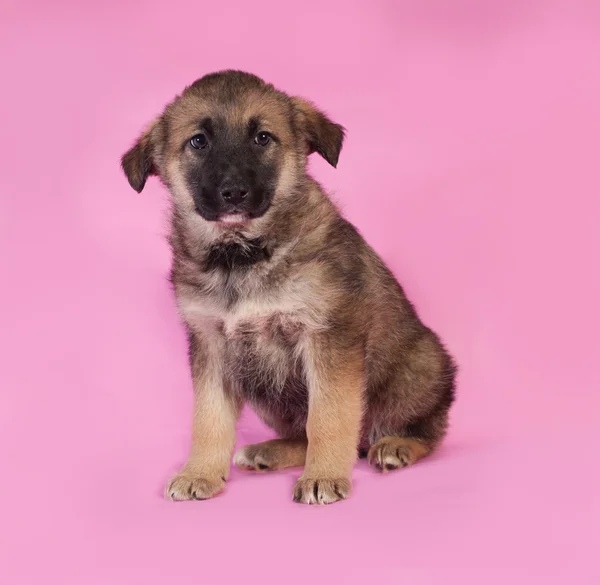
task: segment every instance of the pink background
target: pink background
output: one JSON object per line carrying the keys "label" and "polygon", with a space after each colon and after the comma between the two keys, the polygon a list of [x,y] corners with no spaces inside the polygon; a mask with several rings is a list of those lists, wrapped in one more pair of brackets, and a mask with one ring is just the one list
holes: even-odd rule
{"label": "pink background", "polygon": [[[102,2],[3,0],[0,10],[2,137],[0,145],[0,362],[0,582],[4,585],[149,585],[169,583],[360,583],[424,585],[600,584],[600,474],[599,470],[600,344],[600,6],[599,2],[498,0],[235,2],[106,0]],[[132,192],[119,169],[119,157],[146,123],[186,84],[207,72],[227,66],[251,70],[289,91],[312,98],[348,129],[349,137],[337,171],[316,159],[310,164],[345,212],[393,268],[426,321],[443,335],[462,367],[451,433],[439,454],[411,469],[381,477],[362,462],[356,467],[354,497],[345,503],[318,509],[292,504],[290,492],[298,470],[259,476],[235,471],[224,496],[208,502],[173,504],[161,499],[165,482],[185,459],[190,431],[191,392],[184,337],[167,283],[166,194],[154,179],[142,196]],[[269,433],[248,414],[239,425],[239,445],[262,439]]]}

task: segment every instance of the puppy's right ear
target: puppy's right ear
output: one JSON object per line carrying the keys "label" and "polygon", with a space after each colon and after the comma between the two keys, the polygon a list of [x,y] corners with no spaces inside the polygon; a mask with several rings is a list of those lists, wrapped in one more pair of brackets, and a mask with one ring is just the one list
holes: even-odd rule
{"label": "puppy's right ear", "polygon": [[155,163],[155,149],[156,131],[158,124],[157,120],[144,132],[131,149],[124,154],[121,160],[121,166],[132,188],[140,194],[143,189],[148,177],[158,173]]}

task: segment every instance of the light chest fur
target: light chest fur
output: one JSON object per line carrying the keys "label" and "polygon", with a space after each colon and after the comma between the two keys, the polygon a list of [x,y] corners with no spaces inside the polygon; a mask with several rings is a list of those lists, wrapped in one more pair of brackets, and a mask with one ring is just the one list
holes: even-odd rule
{"label": "light chest fur", "polygon": [[287,385],[301,383],[302,373],[302,356],[306,336],[326,326],[326,320],[314,297],[314,283],[304,277],[286,280],[275,287],[265,288],[259,283],[246,283],[243,294],[232,303],[227,302],[223,287],[217,287],[209,294],[199,294],[197,289],[186,286],[178,288],[177,295],[179,310],[189,328],[201,334],[207,343],[220,348],[226,374],[244,393],[247,399],[253,401],[259,389],[270,394],[281,394]]}

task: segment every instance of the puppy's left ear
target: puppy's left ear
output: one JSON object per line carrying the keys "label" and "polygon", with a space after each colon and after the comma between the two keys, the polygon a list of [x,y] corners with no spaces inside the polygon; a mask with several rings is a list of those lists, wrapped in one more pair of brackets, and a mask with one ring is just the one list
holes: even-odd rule
{"label": "puppy's left ear", "polygon": [[337,166],[345,135],[345,130],[342,126],[331,121],[324,113],[319,110],[311,103],[301,98],[295,97],[291,99],[294,107],[297,125],[304,136],[308,148],[307,155],[317,151],[333,168]]}
{"label": "puppy's left ear", "polygon": [[156,131],[158,124],[157,120],[143,133],[131,149],[124,154],[121,160],[121,166],[132,188],[139,193],[141,193],[149,176],[157,175],[158,173],[155,163]]}

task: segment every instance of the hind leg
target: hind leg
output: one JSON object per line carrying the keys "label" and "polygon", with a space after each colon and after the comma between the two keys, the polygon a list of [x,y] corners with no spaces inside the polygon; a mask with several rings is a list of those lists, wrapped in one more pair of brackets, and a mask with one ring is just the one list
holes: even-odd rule
{"label": "hind leg", "polygon": [[367,457],[371,466],[380,471],[386,472],[411,465],[427,455],[433,450],[433,446],[427,443],[413,438],[387,436],[378,440],[369,450]]}
{"label": "hind leg", "polygon": [[[434,334],[427,332],[416,340],[412,349],[405,357],[405,365],[400,365],[393,380],[383,394],[372,394],[368,430],[365,437],[370,445],[367,456],[371,466],[380,471],[389,471],[412,465],[435,450],[446,434],[449,410],[454,400],[454,384],[456,369],[453,361]],[[406,413],[414,413],[411,417]]]}
{"label": "hind leg", "polygon": [[239,467],[244,469],[258,471],[269,471],[283,468],[304,466],[306,458],[307,444],[307,439],[276,439],[261,443],[245,446],[237,452],[234,458],[234,464]]}
{"label": "hind leg", "polygon": [[[289,384],[293,393],[289,392],[296,400],[289,400],[283,403],[274,399],[259,401],[255,396],[251,405],[253,409],[266,425],[273,429],[280,438],[246,446],[237,451],[233,461],[236,466],[243,469],[255,471],[269,471],[293,467],[301,467],[305,465],[308,442],[305,429],[308,406],[308,399],[307,394],[302,392],[297,385]],[[261,397],[269,397],[269,392],[265,390],[258,395]]]}
{"label": "hind leg", "polygon": [[448,401],[442,401],[429,414],[404,425],[399,426],[398,432],[389,432],[389,428],[383,433],[377,433],[367,455],[370,465],[379,471],[387,472],[412,465],[435,450],[445,435],[448,422]]}

